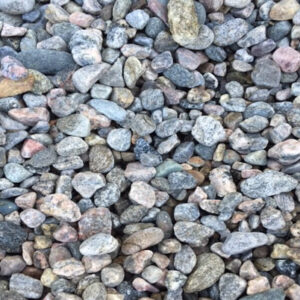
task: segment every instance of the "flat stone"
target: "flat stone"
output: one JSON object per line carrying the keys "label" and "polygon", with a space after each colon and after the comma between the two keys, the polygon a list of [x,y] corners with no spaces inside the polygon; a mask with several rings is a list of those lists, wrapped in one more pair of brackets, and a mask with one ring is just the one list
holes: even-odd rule
{"label": "flat stone", "polygon": [[79,137],[75,137],[71,136],[65,138],[58,143],[56,145],[56,150],[59,155],[64,156],[76,155],[80,155],[88,151],[88,144],[82,139]]}
{"label": "flat stone", "polygon": [[112,235],[103,233],[99,233],[90,237],[83,242],[80,246],[79,250],[82,255],[100,255],[110,253],[114,251],[118,248],[119,244],[118,242]]}
{"label": "flat stone", "polygon": [[225,271],[225,265],[223,261],[220,257],[215,254],[209,253],[205,253],[198,256],[197,261],[197,265],[194,272],[189,276],[183,290],[187,293],[192,293],[199,292],[206,289],[210,287],[218,281],[220,277]]}
{"label": "flat stone", "polygon": [[43,286],[39,280],[33,278],[23,274],[17,273],[11,276],[9,283],[9,287],[11,291],[15,291],[27,298],[35,299],[39,299],[42,295],[43,291]]}
{"label": "flat stone", "polygon": [[40,206],[40,210],[45,214],[67,222],[75,222],[79,220],[81,216],[81,214],[79,208],[76,204],[76,203],[69,199],[66,195],[62,194],[51,194],[53,195],[48,195],[42,199],[42,202]]}
{"label": "flat stone", "polygon": [[279,194],[283,192],[289,192],[297,187],[297,180],[290,176],[283,173],[277,171],[269,170],[255,176],[251,177],[247,179],[241,183],[241,189],[242,193],[251,198],[267,197]]}
{"label": "flat stone", "polygon": [[267,244],[268,242],[268,238],[266,234],[259,232],[232,232],[226,239],[222,247],[222,250],[227,254],[231,256],[232,255],[240,254],[248,251],[254,248],[256,248]]}
{"label": "flat stone", "polygon": [[22,165],[15,163],[9,163],[5,165],[3,170],[6,177],[8,179],[12,182],[15,183],[19,183],[21,182],[32,175],[32,173],[26,170]]}
{"label": "flat stone", "polygon": [[50,116],[49,112],[46,108],[42,107],[35,107],[33,108],[19,108],[11,109],[9,112],[9,116],[16,120],[25,125],[32,126],[34,126],[37,122],[42,121],[48,122],[50,118]]}
{"label": "flat stone", "polygon": [[85,273],[85,269],[82,263],[74,258],[69,258],[71,259],[61,260],[57,262],[53,265],[53,273],[59,276],[65,277],[71,279],[84,274]]}
{"label": "flat stone", "polygon": [[6,13],[14,15],[21,15],[29,12],[32,10],[33,10],[35,4],[35,0],[29,0],[25,2],[21,0],[5,0],[0,2],[0,10]]}
{"label": "flat stone", "polygon": [[37,210],[32,208],[27,208],[29,209],[26,209],[20,213],[20,218],[25,225],[31,228],[35,228],[39,226],[45,221],[46,217],[44,214]]}

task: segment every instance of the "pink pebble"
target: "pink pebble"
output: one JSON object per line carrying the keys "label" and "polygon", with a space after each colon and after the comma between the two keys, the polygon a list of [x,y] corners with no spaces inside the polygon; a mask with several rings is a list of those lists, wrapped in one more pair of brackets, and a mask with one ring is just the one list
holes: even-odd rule
{"label": "pink pebble", "polygon": [[26,158],[30,158],[36,153],[44,149],[45,149],[44,145],[40,143],[37,141],[31,139],[27,139],[23,144],[23,146],[21,152],[22,157]]}
{"label": "pink pebble", "polygon": [[298,70],[300,66],[300,53],[292,48],[290,47],[285,47],[283,48],[278,48],[273,54],[273,59],[280,67],[283,72],[292,73],[298,71]]}

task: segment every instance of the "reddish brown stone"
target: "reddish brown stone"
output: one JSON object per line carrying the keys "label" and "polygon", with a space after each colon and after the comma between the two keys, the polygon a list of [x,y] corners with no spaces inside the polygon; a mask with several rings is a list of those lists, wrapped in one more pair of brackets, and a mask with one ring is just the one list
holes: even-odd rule
{"label": "reddish brown stone", "polygon": [[10,97],[11,96],[15,96],[32,90],[34,83],[34,76],[30,75],[24,79],[16,81],[6,78],[2,77],[2,79],[0,76],[0,98]]}

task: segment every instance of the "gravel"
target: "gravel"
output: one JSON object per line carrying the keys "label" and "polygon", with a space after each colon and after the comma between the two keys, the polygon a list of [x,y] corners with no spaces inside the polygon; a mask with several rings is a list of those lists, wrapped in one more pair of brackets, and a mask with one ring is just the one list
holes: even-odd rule
{"label": "gravel", "polygon": [[300,261],[299,185],[300,161],[300,55],[298,41],[300,37],[300,5],[297,0],[256,1],[246,0],[42,0],[0,0],[0,295],[0,299],[89,300],[207,299],[222,300],[299,299],[300,289],[299,265]]}

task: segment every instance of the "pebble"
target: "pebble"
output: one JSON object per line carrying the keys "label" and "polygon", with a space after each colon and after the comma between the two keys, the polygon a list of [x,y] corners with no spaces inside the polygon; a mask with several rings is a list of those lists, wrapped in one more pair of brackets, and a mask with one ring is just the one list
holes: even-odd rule
{"label": "pebble", "polygon": [[290,47],[285,47],[283,48],[278,48],[273,54],[273,59],[280,67],[283,72],[291,73],[295,72],[299,69],[300,65],[300,55],[297,51]]}
{"label": "pebble", "polygon": [[215,254],[209,253],[205,253],[198,256],[197,260],[197,264],[194,271],[188,278],[184,287],[184,291],[187,293],[192,293],[199,292],[213,285],[219,280],[220,276],[224,273],[225,269],[224,263],[220,257]]}
{"label": "pebble", "polygon": [[79,250],[82,255],[101,255],[113,252],[114,251],[118,248],[119,244],[118,242],[114,237],[109,234],[103,233],[100,233],[93,235],[84,241],[83,242],[80,246]]}
{"label": "pebble", "polygon": [[77,205],[65,195],[63,194],[50,194],[43,198],[42,204],[40,206],[40,210],[45,214],[67,222],[74,222],[79,220],[81,216],[81,214]]}
{"label": "pebble", "polygon": [[148,22],[150,17],[149,16],[146,12],[140,9],[136,9],[138,10],[135,10],[126,15],[126,20],[129,24],[130,26],[139,30],[143,30],[145,26],[146,26]]}
{"label": "pebble", "polygon": [[222,247],[222,249],[226,254],[231,255],[229,256],[234,255],[246,252],[254,248],[262,246],[267,244],[268,242],[268,238],[266,234],[259,232],[232,232],[226,239]]}
{"label": "pebble", "polygon": [[224,273],[220,278],[219,283],[220,297],[222,300],[226,300],[237,299],[242,295],[246,288],[247,284],[247,282],[242,278],[235,274],[228,273]]}
{"label": "pebble", "polygon": [[124,271],[122,267],[118,264],[110,264],[109,266],[105,267],[101,270],[101,280],[105,286],[110,287],[115,287],[117,286],[123,281],[124,277]]}
{"label": "pebble", "polygon": [[201,144],[209,147],[214,145],[220,141],[224,140],[225,138],[225,133],[224,129],[220,123],[220,122],[216,120],[209,116],[199,116],[196,121],[194,126],[192,130],[192,134],[197,141]]}
{"label": "pebble", "polygon": [[29,209],[26,209],[20,213],[20,218],[25,225],[31,228],[35,228],[39,226],[45,221],[46,217],[44,214],[37,210],[32,208],[27,208]]}
{"label": "pebble", "polygon": [[294,0],[281,0],[273,6],[272,7],[270,11],[270,18],[273,20],[281,21],[282,20],[289,20],[293,19],[294,16],[298,10],[299,10],[300,6],[298,2]]}
{"label": "pebble", "polygon": [[62,118],[60,118],[57,123],[57,126],[60,131],[67,134],[71,136],[84,137],[88,136],[90,134],[90,130],[91,128],[89,119],[81,114],[75,114]]}
{"label": "pebble", "polygon": [[242,193],[251,198],[264,197],[272,196],[279,194],[283,192],[288,192],[296,188],[297,182],[293,177],[289,176],[277,171],[273,171],[269,170],[255,176],[251,177],[247,179],[241,183],[241,189]]}
{"label": "pebble", "polygon": [[9,287],[11,291],[15,291],[23,296],[27,298],[35,299],[39,299],[42,295],[43,291],[43,286],[39,280],[33,278],[26,275],[20,273],[16,273],[11,276],[9,283]]}
{"label": "pebble", "polygon": [[152,187],[143,181],[136,181],[132,183],[131,188],[129,194],[129,199],[135,203],[137,203],[146,207],[149,208],[153,207],[155,203],[156,199],[155,193]]}
{"label": "pebble", "polygon": [[112,153],[110,149],[105,146],[101,145],[96,145],[91,148],[89,155],[90,163],[89,161],[90,169],[93,172],[98,172],[105,173],[109,171],[113,168],[114,164],[114,158]]}

